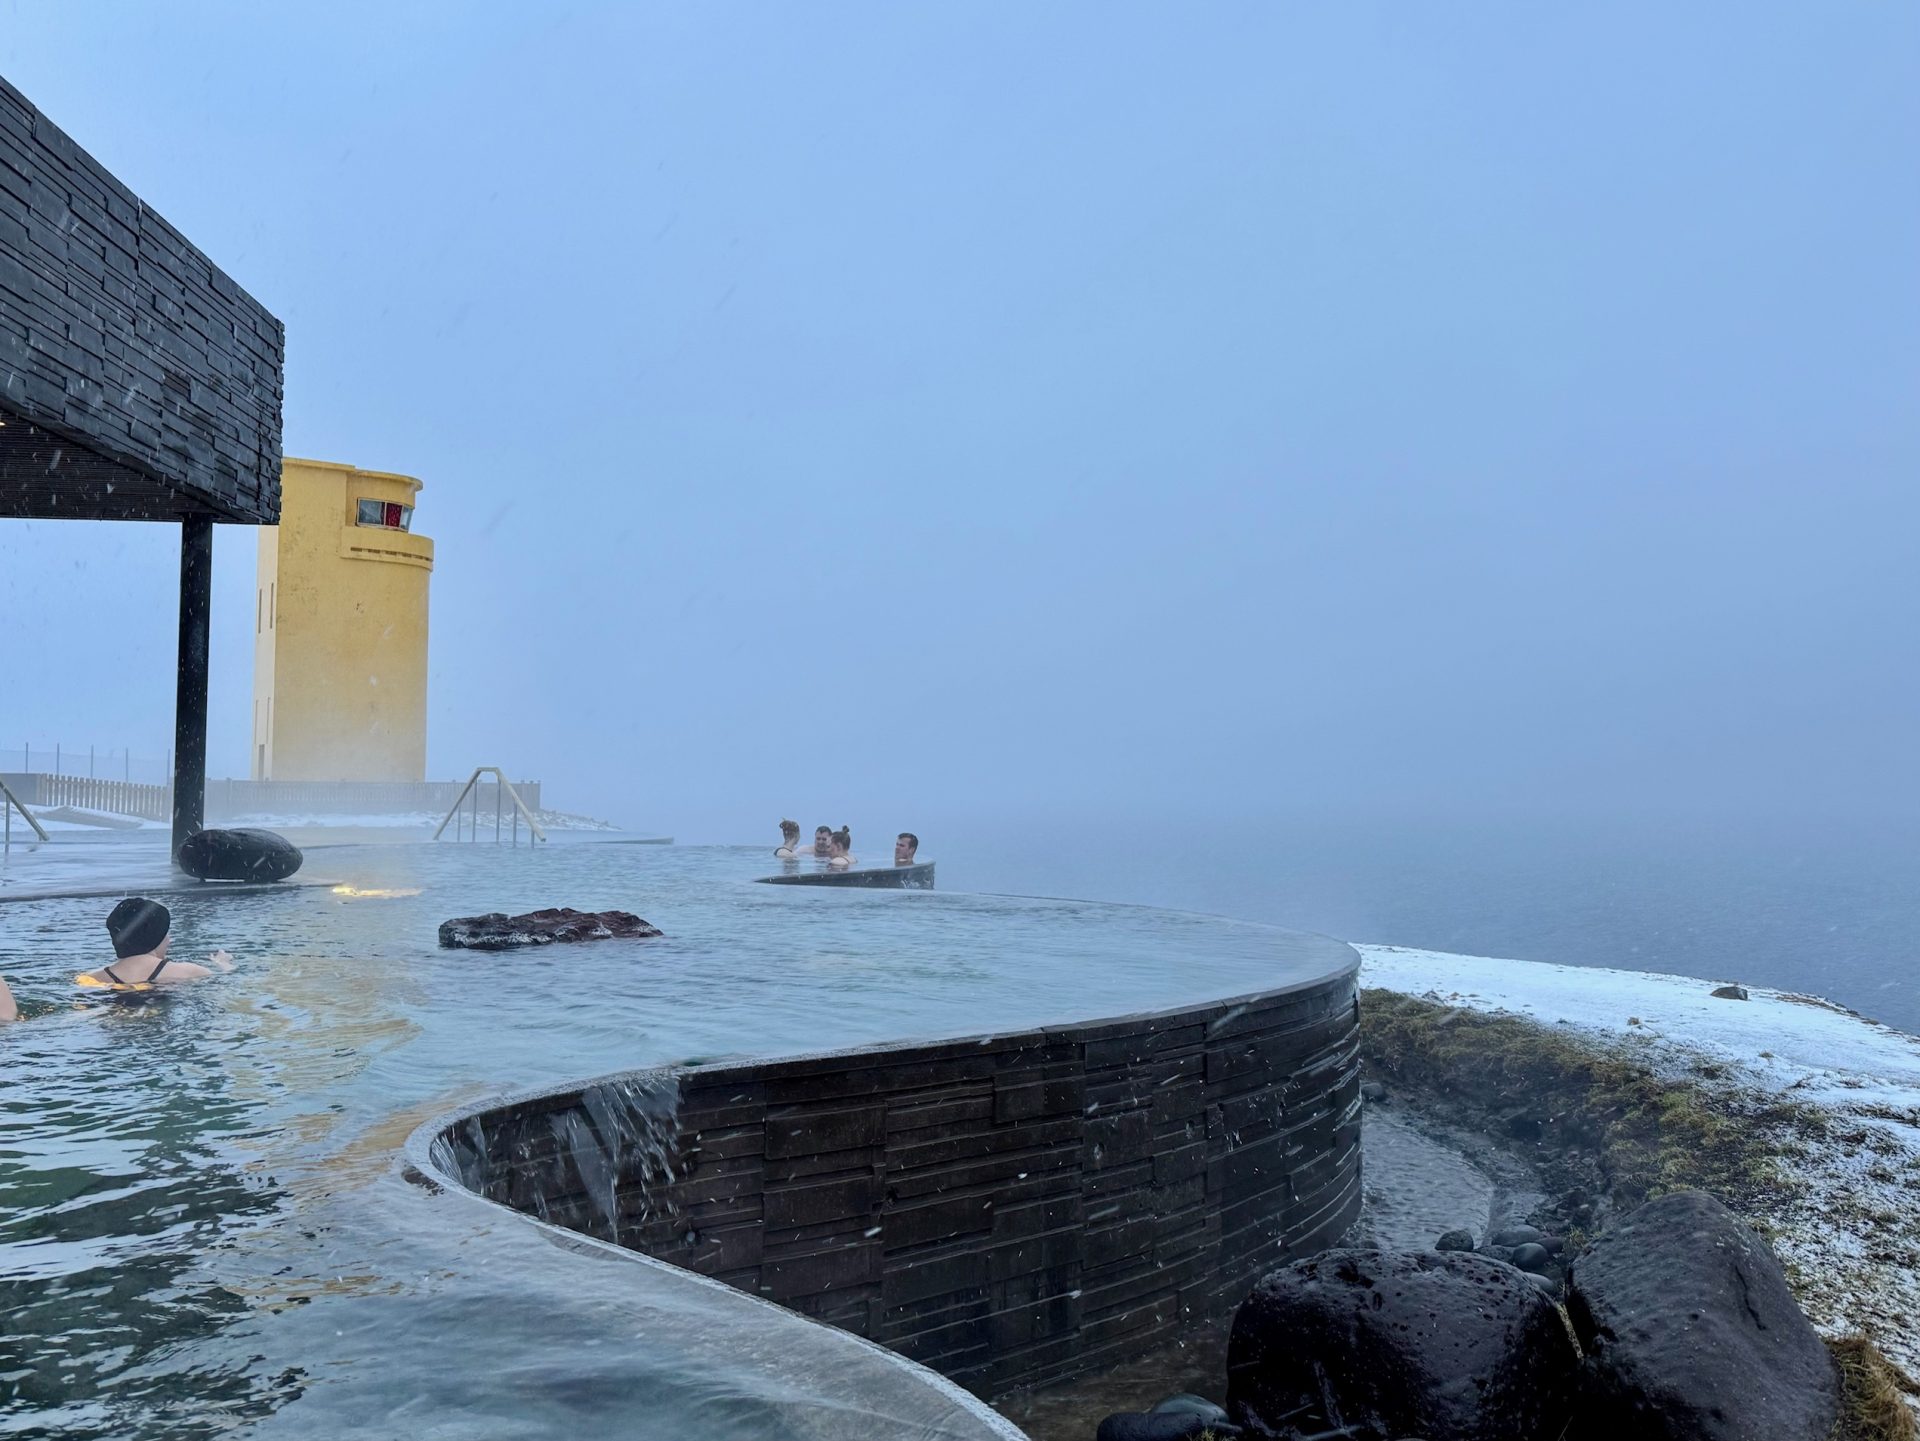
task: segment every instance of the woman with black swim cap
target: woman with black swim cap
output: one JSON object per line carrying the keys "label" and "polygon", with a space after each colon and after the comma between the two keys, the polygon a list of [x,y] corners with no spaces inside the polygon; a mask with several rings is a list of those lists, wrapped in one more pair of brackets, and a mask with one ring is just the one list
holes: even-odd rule
{"label": "woman with black swim cap", "polygon": [[157,901],[134,897],[119,902],[105,921],[116,957],[113,964],[76,976],[77,985],[121,991],[140,991],[197,981],[234,968],[231,956],[223,950],[213,952],[206,967],[192,962],[170,960],[171,918],[169,910]]}

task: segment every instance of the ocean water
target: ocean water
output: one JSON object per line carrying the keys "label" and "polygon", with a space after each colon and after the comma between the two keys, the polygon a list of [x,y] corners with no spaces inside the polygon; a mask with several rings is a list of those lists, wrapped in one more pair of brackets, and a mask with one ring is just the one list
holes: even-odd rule
{"label": "ocean water", "polygon": [[1845,819],[1600,817],[1568,814],[1472,820],[1441,814],[1301,816],[1259,825],[1130,817],[1101,823],[1031,818],[987,826],[957,821],[951,835],[923,826],[923,853],[941,858],[941,884],[958,888],[1110,898],[1242,917],[1346,939],[1485,956],[1652,971],[1743,982],[1820,995],[1900,1029],[1920,1035],[1920,807],[1909,817]]}
{"label": "ocean water", "polygon": [[[72,975],[105,959],[104,898],[0,903],[0,965],[30,1018],[0,1034],[0,1436],[202,1438],[250,1422],[266,1437],[419,1434],[458,1438],[620,1435],[853,1438],[974,1435],[944,1397],[783,1311],[740,1324],[741,1298],[682,1275],[560,1246],[518,1215],[404,1181],[396,1161],[411,1132],[449,1108],[534,1086],[689,1058],[815,1050],[901,1038],[960,1035],[1232,996],[1308,978],[1270,926],[1113,904],[756,885],[773,864],[765,850],[622,845],[575,839],[530,852],[487,844],[313,849],[307,871],[389,896],[307,889],[170,897],[182,958],[224,945],[240,962],[234,974],[142,1004],[75,990]],[[435,929],[444,917],[555,904],[636,910],[667,931],[664,938],[494,954],[438,950]]]}

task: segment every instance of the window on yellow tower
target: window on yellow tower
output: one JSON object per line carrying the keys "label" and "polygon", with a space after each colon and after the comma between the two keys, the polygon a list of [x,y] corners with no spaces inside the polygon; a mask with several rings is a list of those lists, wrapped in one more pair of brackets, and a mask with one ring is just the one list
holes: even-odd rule
{"label": "window on yellow tower", "polygon": [[360,499],[357,503],[357,524],[409,531],[414,507],[392,502],[384,502],[372,499]]}

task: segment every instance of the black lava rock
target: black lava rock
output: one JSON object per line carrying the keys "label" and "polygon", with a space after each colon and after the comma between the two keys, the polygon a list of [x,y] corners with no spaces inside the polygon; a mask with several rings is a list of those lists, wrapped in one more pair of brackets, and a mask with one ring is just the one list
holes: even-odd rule
{"label": "black lava rock", "polygon": [[1097,1428],[1096,1441],[1193,1441],[1207,1434],[1228,1438],[1240,1436],[1240,1427],[1209,1419],[1207,1415],[1192,1411],[1161,1412],[1157,1410],[1150,1413],[1116,1413],[1105,1418]]}
{"label": "black lava rock", "polygon": [[1150,1409],[1152,1414],[1196,1414],[1204,1417],[1209,1426],[1216,1427],[1229,1421],[1226,1409],[1203,1397],[1189,1393],[1178,1393],[1161,1401]]}
{"label": "black lava rock", "polygon": [[1229,1346],[1228,1413],[1256,1439],[1293,1437],[1350,1428],[1339,1435],[1422,1438],[1426,1441],[1555,1441],[1571,1417],[1578,1373],[1578,1355],[1555,1307],[1527,1276],[1495,1260],[1467,1252],[1390,1252],[1341,1249],[1269,1273],[1235,1314]]}
{"label": "black lava rock", "polygon": [[1527,1244],[1541,1242],[1544,1234],[1535,1227],[1523,1224],[1504,1228],[1490,1236],[1490,1244],[1505,1247],[1516,1247]]}
{"label": "black lava rock", "polygon": [[1382,1104],[1388,1100],[1388,1091],[1384,1083],[1376,1081],[1365,1081],[1361,1087],[1361,1095],[1363,1100],[1369,1103]]}
{"label": "black lava rock", "polygon": [[284,837],[266,829],[206,829],[186,838],[175,855],[175,863],[186,873],[202,881],[272,882],[285,879],[296,873],[304,862],[303,852]]}
{"label": "black lava rock", "polygon": [[1778,1261],[1758,1234],[1706,1193],[1680,1191],[1647,1203],[1612,1227],[1571,1263],[1566,1308],[1589,1359],[1588,1399],[1583,1407],[1598,1433],[1665,1441],[1819,1441],[1830,1433],[1839,1412],[1839,1382],[1831,1356],[1793,1298]]}
{"label": "black lava rock", "polygon": [[1462,1228],[1455,1228],[1444,1233],[1436,1240],[1434,1249],[1439,1252],[1470,1252],[1476,1249],[1476,1244],[1472,1231]]}
{"label": "black lava rock", "polygon": [[439,943],[442,947],[498,950],[612,938],[645,938],[661,936],[660,931],[636,915],[622,911],[584,912],[560,907],[511,916],[501,913],[450,919],[439,926]]}
{"label": "black lava rock", "polygon": [[1709,993],[1712,997],[1745,1001],[1750,999],[1748,992],[1743,987],[1733,984],[1728,984],[1717,987]]}
{"label": "black lava rock", "polygon": [[1529,1242],[1514,1247],[1509,1258],[1510,1263],[1523,1271],[1534,1273],[1543,1273],[1551,1264],[1551,1257],[1544,1247],[1536,1243]]}

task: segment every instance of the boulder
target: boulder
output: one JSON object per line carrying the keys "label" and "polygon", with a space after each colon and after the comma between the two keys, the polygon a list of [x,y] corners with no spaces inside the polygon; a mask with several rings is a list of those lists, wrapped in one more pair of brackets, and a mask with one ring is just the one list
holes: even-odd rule
{"label": "boulder", "polygon": [[1337,1249],[1276,1271],[1263,1278],[1235,1315],[1228,1348],[1228,1411],[1255,1438],[1278,1438],[1319,1433],[1444,1441],[1556,1441],[1572,1415],[1578,1372],[1578,1356],[1557,1309],[1525,1274],[1490,1258],[1467,1252],[1398,1252]]}
{"label": "boulder", "polygon": [[1470,1252],[1476,1249],[1476,1242],[1472,1231],[1464,1228],[1455,1228],[1444,1233],[1436,1240],[1434,1250],[1441,1252],[1464,1251]]}
{"label": "boulder", "polygon": [[1229,1425],[1229,1417],[1225,1408],[1201,1396],[1190,1393],[1178,1393],[1162,1400],[1150,1409],[1151,1414],[1193,1414],[1201,1417],[1209,1429],[1218,1430]]}
{"label": "boulder", "polygon": [[268,830],[242,828],[238,829],[205,829],[186,838],[174,859],[181,870],[201,881],[273,882],[288,878],[299,870],[304,859],[302,851],[285,838]]}
{"label": "boulder", "polygon": [[[1096,1433],[1096,1441],[1197,1441],[1203,1437],[1235,1438],[1242,1434],[1240,1428],[1201,1412],[1186,1410],[1163,1411],[1157,1407],[1152,1412],[1118,1413],[1108,1416],[1100,1423]],[[1216,1406],[1214,1412],[1224,1415]]]}
{"label": "boulder", "polygon": [[1540,1243],[1544,1235],[1539,1229],[1529,1225],[1521,1224],[1507,1227],[1493,1234],[1490,1238],[1490,1245],[1512,1248],[1531,1243]]}
{"label": "boulder", "polygon": [[1384,1104],[1388,1099],[1388,1090],[1384,1083],[1377,1081],[1365,1081],[1361,1086],[1361,1095],[1363,1100],[1369,1103]]}
{"label": "boulder", "polygon": [[1709,993],[1712,997],[1745,1001],[1750,999],[1749,995],[1745,988],[1735,984],[1728,984],[1717,987]]}
{"label": "boulder", "polygon": [[1529,1242],[1514,1247],[1509,1258],[1511,1264],[1526,1272],[1535,1273],[1544,1273],[1551,1264],[1551,1258],[1546,1248],[1537,1243]]}
{"label": "boulder", "polygon": [[661,936],[662,932],[638,916],[625,911],[583,912],[568,908],[546,909],[514,916],[498,913],[446,920],[438,927],[441,947],[498,950],[612,938],[645,938]]}
{"label": "boulder", "polygon": [[1794,1300],[1779,1263],[1761,1237],[1713,1198],[1698,1191],[1673,1193],[1650,1201],[1610,1228],[1572,1262],[1568,1278],[1567,1310],[1588,1357],[1587,1411],[1598,1434],[1628,1435],[1653,1441],[1820,1441],[1831,1432],[1840,1409],[1839,1379],[1829,1353]]}

